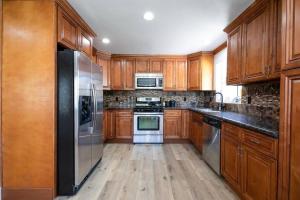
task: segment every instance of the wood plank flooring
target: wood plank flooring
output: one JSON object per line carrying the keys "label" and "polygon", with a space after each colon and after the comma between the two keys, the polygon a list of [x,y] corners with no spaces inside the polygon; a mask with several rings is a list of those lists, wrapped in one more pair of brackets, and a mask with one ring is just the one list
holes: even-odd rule
{"label": "wood plank flooring", "polygon": [[151,200],[232,200],[238,198],[220,177],[219,177],[202,161],[201,156],[194,148],[191,144],[172,144],[154,145],[112,144],[106,144],[104,150],[104,155],[102,161],[76,195],[71,197],[58,197],[57,200]]}

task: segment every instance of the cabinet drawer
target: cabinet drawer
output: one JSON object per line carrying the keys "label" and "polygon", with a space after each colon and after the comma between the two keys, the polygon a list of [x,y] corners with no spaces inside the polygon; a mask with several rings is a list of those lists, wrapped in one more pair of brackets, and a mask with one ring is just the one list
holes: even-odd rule
{"label": "cabinet drawer", "polygon": [[278,142],[276,139],[269,137],[261,135],[258,133],[251,131],[247,130],[243,130],[242,141],[244,144],[260,152],[270,156],[276,159],[277,159],[277,154]]}
{"label": "cabinet drawer", "polygon": [[164,114],[166,117],[171,116],[177,117],[181,116],[181,110],[166,110],[165,109]]}
{"label": "cabinet drawer", "polygon": [[241,128],[238,127],[228,123],[222,123],[222,134],[235,139],[238,140],[242,139],[241,138]]}
{"label": "cabinet drawer", "polygon": [[116,112],[116,116],[120,116],[123,117],[124,115],[124,117],[128,116],[132,116],[133,114],[132,110],[119,110],[121,111],[117,110],[119,111],[114,111]]}

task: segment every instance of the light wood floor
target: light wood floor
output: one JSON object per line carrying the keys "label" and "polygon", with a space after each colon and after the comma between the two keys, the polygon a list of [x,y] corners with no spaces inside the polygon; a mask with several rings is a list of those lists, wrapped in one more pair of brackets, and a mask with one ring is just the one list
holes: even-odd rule
{"label": "light wood floor", "polygon": [[102,161],[76,195],[72,197],[60,197],[56,199],[81,200],[175,200],[230,200],[238,198],[232,191],[202,160],[200,155],[191,144],[186,144],[141,145],[123,144],[106,144],[104,150],[104,155]]}

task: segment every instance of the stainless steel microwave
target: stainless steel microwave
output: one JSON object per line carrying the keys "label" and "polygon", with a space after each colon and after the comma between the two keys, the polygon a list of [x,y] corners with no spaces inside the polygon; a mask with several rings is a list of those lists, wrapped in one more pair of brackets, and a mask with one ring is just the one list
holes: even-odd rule
{"label": "stainless steel microwave", "polygon": [[163,74],[161,73],[136,73],[135,76],[135,89],[163,89]]}

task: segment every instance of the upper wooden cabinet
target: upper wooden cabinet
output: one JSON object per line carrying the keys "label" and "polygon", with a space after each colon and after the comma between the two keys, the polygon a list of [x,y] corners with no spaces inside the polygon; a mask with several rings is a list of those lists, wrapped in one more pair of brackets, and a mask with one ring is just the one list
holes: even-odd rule
{"label": "upper wooden cabinet", "polygon": [[127,59],[123,61],[123,65],[124,75],[123,79],[124,83],[124,90],[134,90],[135,86],[134,87],[134,82],[135,66],[135,60],[133,59]]}
{"label": "upper wooden cabinet", "polygon": [[75,49],[77,48],[77,44],[78,40],[77,35],[77,25],[73,19],[66,13],[61,9],[63,8],[58,7],[57,15],[58,17],[58,30],[57,28],[58,34],[58,42],[59,42],[68,47],[68,48]]}
{"label": "upper wooden cabinet", "polygon": [[103,74],[103,89],[105,90],[109,90],[110,88],[110,82],[111,62],[111,54],[110,54],[106,52],[97,52],[96,58],[97,60],[97,64],[101,66],[102,66]]}
{"label": "upper wooden cabinet", "polygon": [[213,88],[213,59],[214,59],[213,54],[206,53],[202,53],[199,55],[192,55],[188,56],[188,74],[187,72],[188,79],[187,77],[188,90],[212,90]]}
{"label": "upper wooden cabinet", "polygon": [[280,115],[281,129],[279,139],[280,146],[279,153],[279,199],[285,200],[292,199],[300,199],[300,170],[300,145],[299,147],[300,139],[300,125],[299,121],[300,117],[300,69],[295,69],[293,70],[284,71],[281,78],[281,108]]}
{"label": "upper wooden cabinet", "polygon": [[148,73],[150,68],[149,67],[149,59],[147,58],[137,58],[136,61],[136,73]]}
{"label": "upper wooden cabinet", "polygon": [[187,63],[186,59],[165,59],[164,62],[163,72],[164,76],[164,90],[167,91],[186,91],[187,89],[187,67],[186,63]]}
{"label": "upper wooden cabinet", "polygon": [[280,69],[278,65],[278,61],[281,55],[278,55],[278,50],[280,43],[278,28],[279,12],[280,5],[278,0],[263,0],[259,1],[256,1],[245,11],[227,27],[223,30],[228,33],[228,59],[227,82],[229,84],[243,84],[260,81],[263,81],[271,79],[279,78]]}
{"label": "upper wooden cabinet", "polygon": [[150,72],[153,73],[163,73],[163,60],[161,59],[151,59],[150,62]]}
{"label": "upper wooden cabinet", "polygon": [[79,28],[78,30],[79,34],[78,40],[79,38],[78,46],[79,44],[78,49],[82,52],[84,52],[87,56],[92,57],[93,49],[93,45],[92,47],[93,40],[91,36],[83,30]]}
{"label": "upper wooden cabinet", "polygon": [[126,59],[126,60],[118,58],[113,58],[111,61],[111,89],[114,90],[134,90],[134,82],[135,64],[135,59]]}
{"label": "upper wooden cabinet", "polygon": [[298,0],[282,0],[282,50],[283,48],[282,55],[282,68],[285,69],[300,67],[300,1]]}
{"label": "upper wooden cabinet", "polygon": [[124,85],[123,76],[124,78],[123,69],[123,60],[119,59],[112,59],[111,64],[111,89],[114,90],[122,90]]}
{"label": "upper wooden cabinet", "polygon": [[232,31],[228,34],[228,46],[227,75],[227,84],[229,85],[236,84],[240,84],[241,82],[241,74],[242,68],[241,70],[242,58],[242,53],[241,49],[242,41],[242,30],[241,26],[238,26],[237,28]]}
{"label": "upper wooden cabinet", "polygon": [[136,60],[136,73],[163,73],[163,59],[154,57],[137,57]]}
{"label": "upper wooden cabinet", "polygon": [[267,79],[271,69],[270,57],[271,57],[269,49],[270,49],[270,17],[271,19],[270,12],[270,8],[269,3],[265,3],[260,9],[260,10],[256,12],[245,20],[243,26],[243,54],[242,59],[243,57],[242,72],[243,82],[259,81]]}
{"label": "upper wooden cabinet", "polygon": [[64,46],[71,49],[78,50],[83,52],[92,58],[93,50],[92,51],[93,45],[93,38],[97,36],[93,31],[88,25],[71,6],[66,0],[57,0],[56,3],[58,4],[57,9],[57,41]]}

